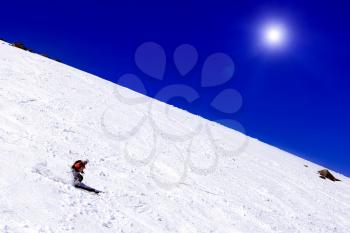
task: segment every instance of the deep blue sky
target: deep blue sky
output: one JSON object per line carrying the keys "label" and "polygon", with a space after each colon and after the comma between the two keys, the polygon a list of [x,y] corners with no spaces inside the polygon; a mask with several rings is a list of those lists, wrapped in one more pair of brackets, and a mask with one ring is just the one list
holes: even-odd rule
{"label": "deep blue sky", "polygon": [[[115,82],[123,73],[134,73],[140,77],[152,97],[160,88],[173,83],[182,83],[190,85],[197,89],[201,98],[189,105],[180,100],[172,101],[177,105],[209,119],[232,118],[239,121],[245,128],[248,135],[350,176],[350,107],[350,18],[348,1],[219,1],[164,1],[79,1],[13,1],[1,2],[0,27],[0,37],[10,42],[19,41],[38,52],[45,53],[67,64]],[[166,79],[160,82],[152,79],[138,70],[134,60],[134,52],[139,45],[148,41],[154,41],[162,45],[168,58],[172,58],[174,49],[180,44],[187,43],[197,48],[199,55],[199,61],[194,70],[189,73],[187,79],[181,79],[171,59],[167,59]],[[235,64],[234,78],[223,86],[212,88],[199,88],[199,80],[201,67],[206,57],[214,52],[224,52],[231,56]],[[262,24],[270,20],[277,20],[285,24],[289,33],[288,43],[282,50],[262,49],[258,45],[261,39],[259,32]],[[210,108],[210,100],[222,89],[227,87],[236,88],[243,96],[243,107],[235,114],[224,114]]]}

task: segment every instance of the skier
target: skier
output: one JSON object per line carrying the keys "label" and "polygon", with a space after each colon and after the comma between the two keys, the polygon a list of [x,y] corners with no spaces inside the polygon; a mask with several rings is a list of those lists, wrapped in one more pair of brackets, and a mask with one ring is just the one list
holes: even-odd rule
{"label": "skier", "polygon": [[96,193],[97,194],[101,192],[101,191],[95,189],[88,186],[83,183],[82,183],[84,171],[86,164],[90,161],[86,160],[85,161],[81,160],[78,160],[72,165],[73,183],[74,187],[82,189],[87,191]]}

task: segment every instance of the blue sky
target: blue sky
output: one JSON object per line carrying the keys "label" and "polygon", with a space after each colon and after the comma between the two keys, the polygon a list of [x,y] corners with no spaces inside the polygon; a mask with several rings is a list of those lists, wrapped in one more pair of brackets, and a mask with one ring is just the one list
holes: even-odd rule
{"label": "blue sky", "polygon": [[[350,76],[349,65],[350,43],[350,16],[347,10],[350,6],[346,1],[216,1],[122,1],[62,1],[30,1],[1,2],[0,37],[10,42],[20,41],[40,53],[45,53],[54,58],[60,59],[64,63],[115,82],[125,73],[133,73],[141,79],[148,91],[148,95],[153,96],[162,88],[171,84],[183,84],[191,86],[199,93],[200,98],[189,105],[180,98],[174,99],[171,103],[212,120],[227,118],[236,120],[243,125],[247,134],[258,139],[350,176],[350,144],[349,140],[350,124]],[[217,52],[228,54],[234,61],[235,68],[233,79],[221,86],[206,88],[200,86],[201,67],[209,55]],[[150,78],[138,69],[134,59],[135,51],[141,44],[152,40],[162,46],[167,57],[164,79],[160,81]],[[211,101],[222,89],[231,88],[238,90],[242,97],[243,106],[232,115],[210,108]],[[194,46],[198,52],[198,62],[185,77],[181,77],[172,60],[174,50],[180,45],[185,43]],[[286,42],[280,49],[261,46],[261,29],[266,22],[275,21],[283,23],[288,33]],[[131,82],[130,88],[135,88]]]}

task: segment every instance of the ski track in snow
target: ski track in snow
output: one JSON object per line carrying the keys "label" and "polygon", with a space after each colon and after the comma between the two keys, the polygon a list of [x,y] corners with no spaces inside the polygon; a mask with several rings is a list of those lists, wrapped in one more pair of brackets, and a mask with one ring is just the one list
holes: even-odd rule
{"label": "ski track in snow", "polygon": [[[188,149],[188,141],[175,142],[165,137],[155,138],[149,120],[144,117],[148,110],[147,104],[136,104],[128,105],[119,101],[114,94],[116,88],[128,94],[140,97],[137,93],[68,66],[10,46],[0,40],[0,191],[0,232],[8,233],[95,232],[117,232],[132,233],[165,232],[190,233],[203,232],[338,232],[347,233],[350,228],[350,179],[334,172],[343,182],[336,182],[320,179],[316,173],[322,167],[251,138],[242,153],[219,154],[216,169],[209,168],[215,159],[215,151],[209,146],[206,134],[202,131],[194,136],[189,158],[192,168],[184,166]],[[171,106],[173,121],[169,121],[161,115],[165,104],[146,98],[152,105],[152,113],[158,127],[176,136],[188,130],[194,130],[196,124],[210,125],[217,142],[228,150],[237,145],[242,135],[232,130]],[[90,160],[84,178],[84,183],[106,192],[97,196],[71,187],[70,165],[73,161],[85,158]],[[144,124],[127,142],[115,139],[114,131],[127,128],[132,129],[141,119]],[[147,153],[152,151],[155,147],[155,155],[146,160]],[[165,182],[174,182],[171,186],[161,185]]]}

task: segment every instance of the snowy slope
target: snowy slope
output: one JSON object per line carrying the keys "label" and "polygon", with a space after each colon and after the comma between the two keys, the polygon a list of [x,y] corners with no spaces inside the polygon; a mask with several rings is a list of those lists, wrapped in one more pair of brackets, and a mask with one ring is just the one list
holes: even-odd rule
{"label": "snowy slope", "polygon": [[[0,232],[12,233],[43,232],[122,232],[126,233],[169,232],[189,233],[204,232],[350,232],[350,178],[334,173],[343,182],[336,182],[320,179],[316,173],[321,167],[224,127],[165,104],[140,95],[94,76],[45,58],[10,46],[0,40]],[[74,160],[90,159],[84,179],[87,184],[107,192],[97,196],[71,187],[70,166]]]}

